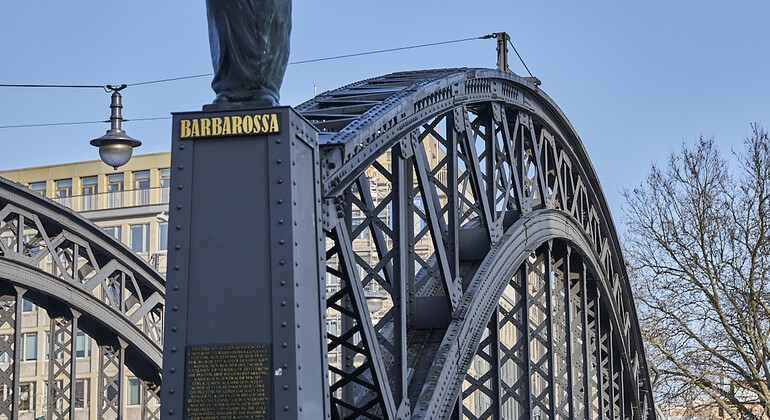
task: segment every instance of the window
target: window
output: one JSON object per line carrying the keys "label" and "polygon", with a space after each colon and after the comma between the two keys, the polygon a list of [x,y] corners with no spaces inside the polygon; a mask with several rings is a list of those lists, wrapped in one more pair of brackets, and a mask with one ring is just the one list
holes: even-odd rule
{"label": "window", "polygon": [[149,224],[142,224],[140,225],[130,225],[131,237],[131,249],[136,252],[149,252]]}
{"label": "window", "polygon": [[117,174],[109,174],[108,177],[107,192],[114,192],[123,191],[123,187],[124,173],[119,173]]}
{"label": "window", "polygon": [[77,379],[75,385],[75,399],[74,403],[76,408],[84,408],[88,407],[89,385],[89,379]]}
{"label": "window", "polygon": [[158,237],[159,241],[158,246],[158,250],[167,250],[168,236],[168,223],[159,223],[158,227],[159,229]]}
{"label": "window", "polygon": [[61,198],[68,197],[72,196],[72,179],[64,179],[55,181],[56,188],[55,193],[55,198]]}
{"label": "window", "polygon": [[21,349],[21,355],[23,361],[30,361],[37,360],[37,344],[38,344],[36,331],[31,333],[26,333],[22,334]]}
{"label": "window", "polygon": [[150,170],[145,170],[143,171],[137,171],[133,172],[134,185],[134,189],[138,190],[141,189],[150,189]]}
{"label": "window", "polygon": [[19,389],[20,393],[19,398],[19,411],[34,411],[35,396],[34,394],[35,382],[21,382],[19,385]]}
{"label": "window", "polygon": [[29,188],[33,191],[38,193],[44,196],[46,195],[46,182],[45,181],[41,182],[29,183]]}
{"label": "window", "polygon": [[91,355],[92,342],[90,336],[88,336],[82,331],[78,331],[76,338],[76,357],[90,357]]}
{"label": "window", "polygon": [[119,241],[123,240],[122,239],[122,230],[121,226],[112,226],[108,227],[103,228],[105,232],[114,237]]}
{"label": "window", "polygon": [[145,170],[143,171],[137,171],[133,172],[133,188],[135,191],[134,205],[145,205],[149,204],[150,200],[150,196],[149,192],[150,186],[150,170]]}
{"label": "window", "polygon": [[98,176],[91,176],[87,177],[81,177],[81,195],[92,195],[98,193]]}
{"label": "window", "polygon": [[159,184],[161,188],[161,203],[169,203],[170,179],[170,168],[159,168],[160,175]]}
{"label": "window", "polygon": [[108,203],[109,208],[123,207],[123,199],[122,192],[124,189],[124,173],[119,173],[117,174],[109,174],[107,177],[107,181]]}
{"label": "window", "polygon": [[139,405],[141,401],[140,398],[141,384],[138,378],[129,378],[128,382],[128,386],[127,405],[132,406]]}
{"label": "window", "polygon": [[26,313],[33,312],[37,311],[37,306],[31,302],[25,299],[22,299],[22,312]]}
{"label": "window", "polygon": [[159,168],[160,176],[160,187],[169,187],[170,185],[170,168],[161,168],[160,170]]}
{"label": "window", "polygon": [[96,194],[98,193],[98,176],[81,177],[81,188],[80,193],[82,197],[81,211],[97,210],[97,198]]}

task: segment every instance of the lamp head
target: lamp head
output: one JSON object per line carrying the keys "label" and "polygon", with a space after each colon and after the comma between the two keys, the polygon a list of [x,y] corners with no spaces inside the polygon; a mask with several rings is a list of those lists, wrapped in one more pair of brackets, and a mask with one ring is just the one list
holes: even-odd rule
{"label": "lamp head", "polygon": [[118,88],[108,87],[113,90],[111,105],[111,117],[110,115],[111,128],[107,131],[105,135],[91,141],[90,144],[99,148],[99,153],[103,162],[116,169],[121,166],[127,163],[131,157],[133,148],[141,145],[141,141],[129,137],[121,127],[121,122],[125,121],[122,117],[121,113],[122,105],[122,99],[119,91],[126,86],[124,85]]}

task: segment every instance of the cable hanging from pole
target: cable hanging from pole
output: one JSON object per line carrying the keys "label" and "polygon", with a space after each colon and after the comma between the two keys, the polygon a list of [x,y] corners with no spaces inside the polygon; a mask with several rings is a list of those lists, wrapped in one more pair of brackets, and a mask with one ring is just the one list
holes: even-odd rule
{"label": "cable hanging from pole", "polygon": [[[86,89],[95,88],[102,89],[106,92],[116,92],[129,87],[178,81],[213,76],[213,73],[200,74],[168,78],[116,85],[88,85],[66,84],[0,84],[0,87],[17,88],[69,88]],[[377,50],[312,59],[289,62],[288,65],[304,64],[370,55],[414,49],[492,38],[496,38],[499,33],[495,34],[459,39]],[[0,126],[0,129],[40,127],[66,125],[75,125],[99,123],[104,121],[81,121],[79,122],[63,122],[53,123],[8,125]],[[531,78],[539,85],[540,81],[534,76],[508,37],[506,39],[511,46]],[[169,119],[170,117],[135,118],[131,121],[147,121]]]}
{"label": "cable hanging from pole", "polygon": [[[468,38],[437,42],[408,46],[371,51],[319,58],[289,62],[288,65],[294,65],[303,64],[369,55],[413,49],[456,43],[465,42],[473,40],[483,39],[485,37],[474,37]],[[107,93],[115,89],[110,85],[97,85],[53,84],[0,84],[0,87],[35,88],[97,88],[104,89]],[[197,78],[213,76],[213,73],[200,74],[160,79],[124,84],[122,88],[137,86],[185,80]]]}

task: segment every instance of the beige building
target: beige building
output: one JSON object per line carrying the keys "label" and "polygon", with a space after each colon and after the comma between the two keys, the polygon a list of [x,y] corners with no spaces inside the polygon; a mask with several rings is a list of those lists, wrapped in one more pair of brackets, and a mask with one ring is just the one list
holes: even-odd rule
{"label": "beige building", "polygon": [[[26,185],[31,189],[80,213],[143,257],[161,273],[165,274],[168,225],[168,210],[170,171],[170,152],[135,156],[117,171],[98,160],[5,171],[0,171],[1,177]],[[19,420],[30,420],[45,417],[47,409],[46,384],[48,369],[48,348],[50,321],[45,310],[25,300],[23,306],[21,355],[21,396]],[[76,419],[97,418],[98,405],[98,345],[87,335],[80,330],[76,338],[77,374],[76,383]],[[141,419],[140,394],[141,382],[128,371],[122,385],[125,390],[124,411],[126,419]],[[0,331],[0,338],[8,337],[11,331]],[[0,357],[0,365],[9,363]]]}

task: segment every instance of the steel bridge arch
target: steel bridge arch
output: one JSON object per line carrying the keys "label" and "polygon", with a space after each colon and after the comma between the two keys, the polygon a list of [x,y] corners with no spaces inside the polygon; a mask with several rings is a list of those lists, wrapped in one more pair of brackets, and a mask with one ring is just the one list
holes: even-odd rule
{"label": "steel bridge arch", "polygon": [[10,391],[0,407],[0,413],[10,419],[18,416],[21,352],[22,299],[26,299],[45,309],[51,321],[48,337],[42,344],[49,348],[48,367],[48,418],[74,418],[76,365],[76,334],[80,329],[98,341],[98,349],[92,357],[98,357],[101,372],[96,386],[100,397],[97,401],[99,418],[123,417],[120,395],[124,391],[122,378],[127,367],[143,382],[141,399],[143,418],[159,418],[159,388],[161,380],[165,279],[137,254],[79,214],[16,183],[0,178],[0,306],[0,328],[11,328],[14,332],[1,344],[0,353],[8,364],[1,367],[0,383]]}
{"label": "steel bridge arch", "polygon": [[[593,394],[577,413],[574,402],[556,408],[556,360],[566,350],[554,347],[552,320],[547,339],[548,360],[541,380],[550,381],[550,395],[527,396],[526,410],[541,409],[547,417],[655,418],[648,372],[628,279],[614,226],[596,174],[577,134],[557,105],[530,80],[511,73],[482,69],[451,69],[393,74],[362,81],[320,95],[296,108],[319,129],[325,230],[328,236],[327,271],[340,287],[329,292],[326,314],[338,316],[329,335],[332,417],[345,418],[500,418],[501,393],[478,381],[464,389],[481,389],[497,400],[497,411],[463,412],[459,390],[472,352],[483,353],[482,344],[490,334],[491,308],[504,295],[501,289],[518,270],[525,270],[527,257],[536,248],[557,243],[582,258],[577,262],[585,267],[582,283],[582,306],[572,301],[569,283],[560,293],[567,297],[561,310],[592,314],[581,323],[563,314],[562,336],[571,337],[565,330],[594,328],[592,349],[583,334],[583,354],[594,351],[596,360],[584,359],[584,366],[594,363]],[[364,289],[375,283],[392,306],[379,320],[368,315]],[[441,295],[448,310],[443,323],[426,314],[425,306],[440,312]],[[421,239],[434,245],[428,258],[416,257],[415,246]],[[391,184],[378,199],[373,198],[378,176]],[[368,238],[376,252],[357,252],[356,241]],[[427,348],[432,357],[419,357],[437,330],[443,338]],[[428,160],[429,140],[435,143],[435,162]],[[538,308],[526,306],[524,317]],[[585,295],[592,294],[594,303],[586,303]],[[487,268],[499,275],[490,279]],[[550,302],[543,307],[552,315]],[[485,360],[495,359],[487,350]],[[548,250],[548,266],[554,261]]]}

